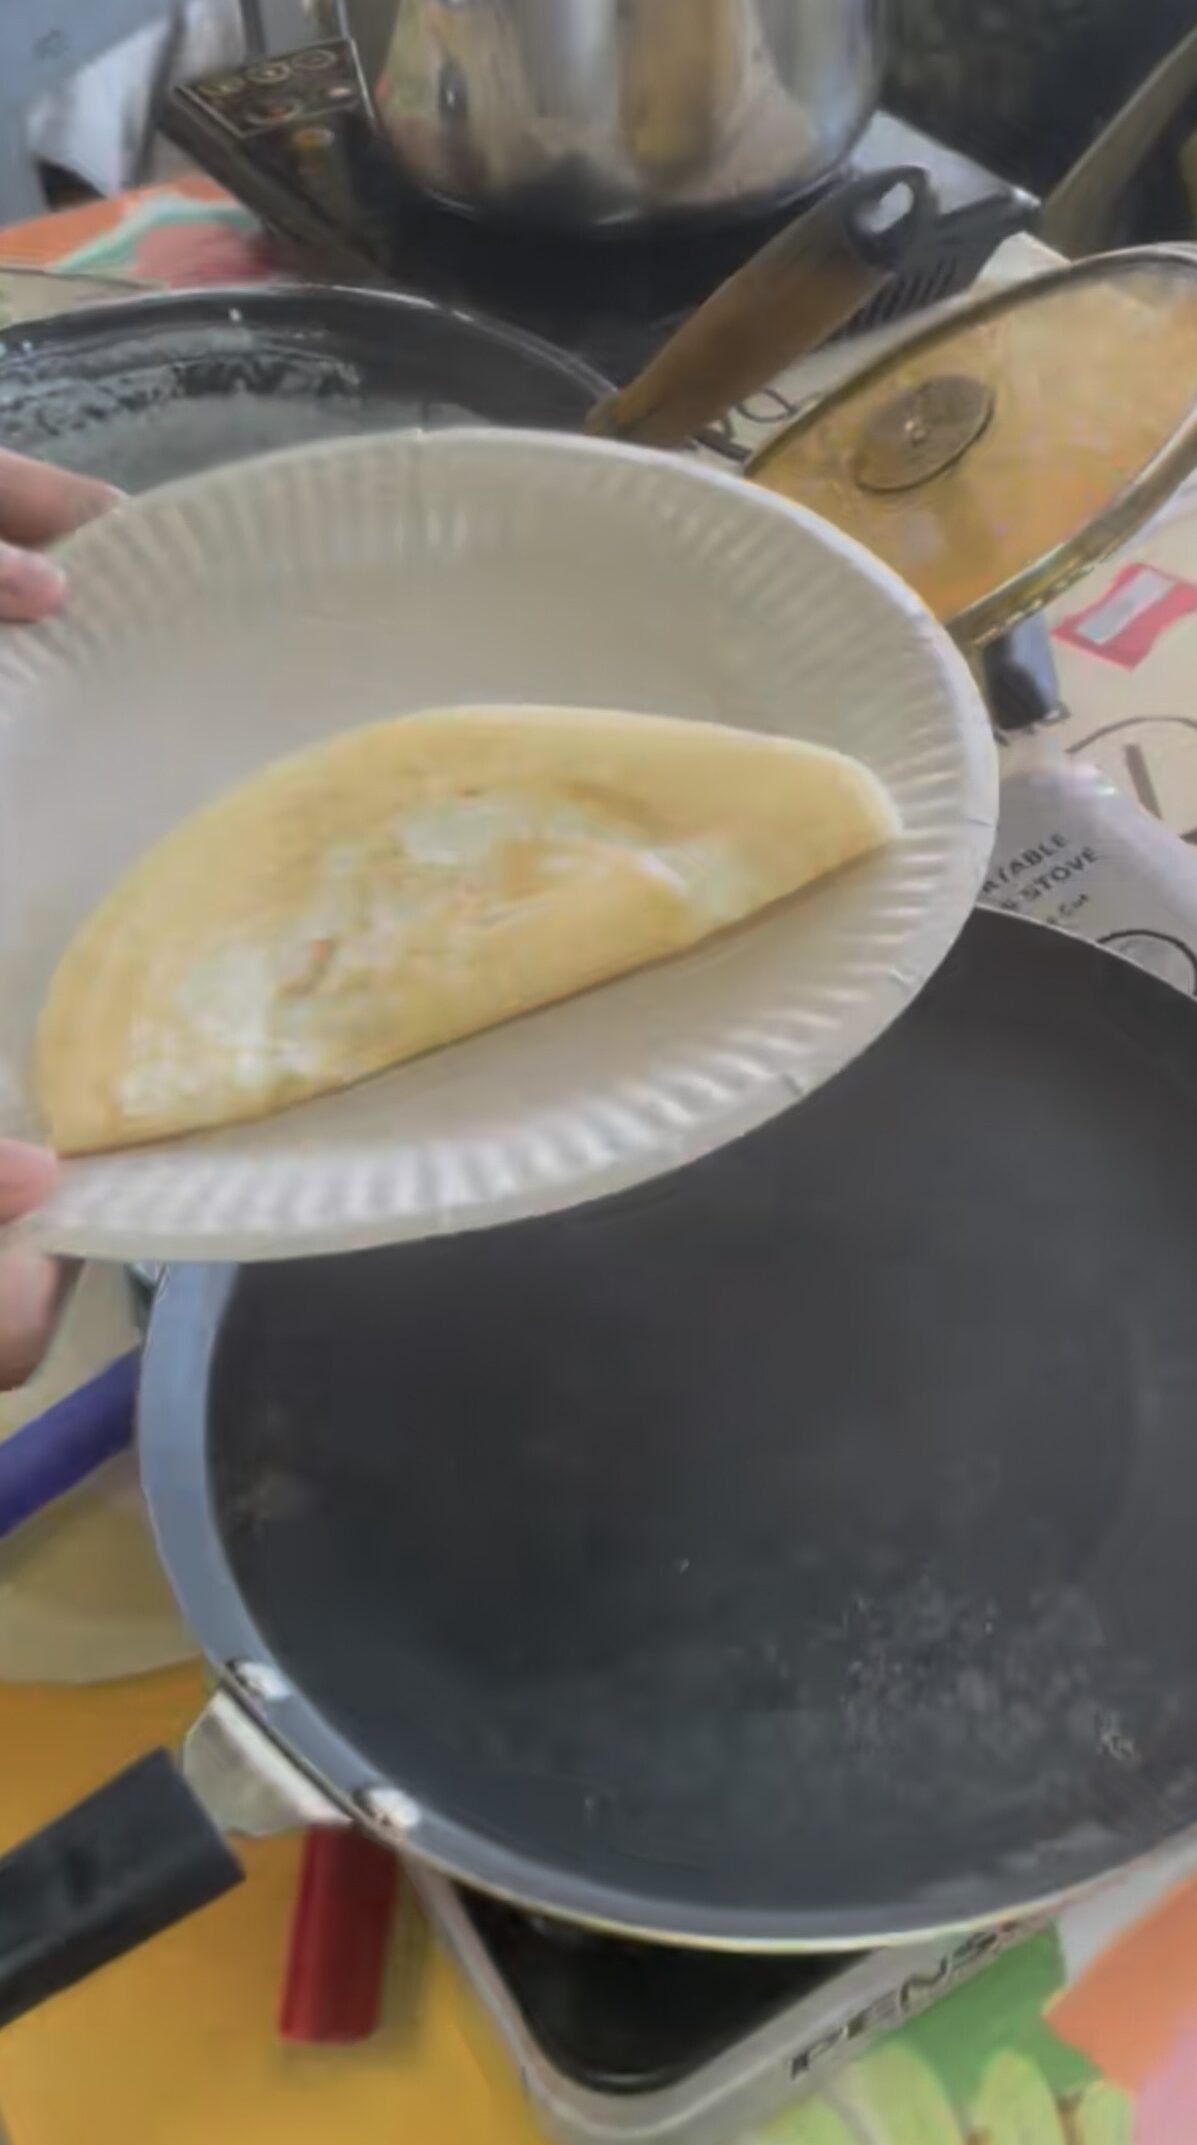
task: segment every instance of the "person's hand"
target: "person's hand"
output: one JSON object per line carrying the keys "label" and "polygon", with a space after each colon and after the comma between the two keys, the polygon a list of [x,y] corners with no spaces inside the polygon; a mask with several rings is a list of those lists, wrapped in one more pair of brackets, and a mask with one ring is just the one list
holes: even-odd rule
{"label": "person's hand", "polygon": [[[0,1392],[27,1379],[40,1360],[54,1322],[59,1275],[53,1261],[18,1249],[0,1253]],[[53,1184],[57,1166],[54,1156],[40,1148],[0,1139],[0,1228],[32,1210],[45,1198]]]}
{"label": "person's hand", "polygon": [[[110,508],[122,496],[112,487],[0,449],[0,621],[35,622],[55,610],[65,591],[65,577],[59,564],[41,554],[40,547],[62,538]],[[53,1324],[60,1276],[53,1262],[26,1251],[0,1252],[0,1391],[26,1379],[41,1358]],[[49,1192],[56,1173],[55,1157],[41,1149],[0,1139],[0,1228],[36,1207]]]}
{"label": "person's hand", "polygon": [[75,475],[0,448],[0,621],[30,623],[44,618],[56,608],[66,589],[62,568],[39,548],[66,536],[115,505],[121,494],[97,479]]}

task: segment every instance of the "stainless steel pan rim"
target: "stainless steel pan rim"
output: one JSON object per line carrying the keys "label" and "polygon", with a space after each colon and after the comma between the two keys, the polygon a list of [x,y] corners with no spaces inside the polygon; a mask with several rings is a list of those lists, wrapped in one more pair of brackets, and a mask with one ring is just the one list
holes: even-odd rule
{"label": "stainless steel pan rim", "polygon": [[464,1882],[523,1910],[613,1934],[686,1948],[761,1954],[839,1953],[900,1946],[921,1939],[954,1936],[1047,1917],[1089,1887],[1086,1880],[989,1913],[942,1912],[905,1901],[884,1909],[880,1929],[871,1915],[845,1915],[833,1937],[813,1918],[807,1928],[790,1913],[768,1916],[711,1911],[701,1934],[669,1898],[623,1893],[511,1851],[416,1803],[399,1784],[376,1773],[365,1755],[336,1732],[295,1686],[249,1616],[226,1559],[211,1499],[206,1461],[206,1398],[211,1361],[238,1271],[234,1265],[170,1267],[157,1292],[144,1358],[138,1417],[139,1468],[156,1543],[179,1605],[231,1699],[270,1740],[287,1766],[328,1799],[328,1821],[357,1823],[395,1851],[410,1855],[449,1880]]}
{"label": "stainless steel pan rim", "polygon": [[[223,1535],[234,1507],[217,1503],[210,1473],[208,1408],[239,1271],[229,1267],[191,1267],[172,1271],[151,1322],[140,1405],[142,1475],[159,1549],[184,1613],[231,1693],[303,1775],[326,1790],[337,1816],[350,1816],[396,1846],[452,1877],[551,1916],[664,1942],[712,1949],[766,1951],[844,1950],[987,1926],[1049,1910],[1116,1867],[1127,1866],[1192,1820],[1191,1760],[1165,1722],[1159,1751],[1115,1741],[1089,1753],[1085,1721],[1077,1723],[1094,1783],[1093,1823],[1080,1822],[1076,1802],[1051,1809],[1052,1822],[1026,1853],[1016,1844],[990,1859],[980,1837],[967,1860],[914,1883],[899,1866],[854,1902],[770,1910],[767,1892],[742,1909],[733,1899],[687,1896],[688,1872],[679,1856],[676,1896],[668,1853],[632,1857],[641,1867],[591,1881],[578,1843],[558,1857],[551,1841],[526,1835],[518,1851],[477,1821],[462,1824],[440,1807],[421,1806],[402,1769],[403,1729],[393,1717],[387,1734],[393,1775],[385,1778],[368,1753],[368,1725],[348,1742],[296,1684],[313,1685],[308,1669],[275,1653],[249,1612]],[[1043,992],[1059,1003],[1062,1035],[1104,1039],[1112,1055],[1092,1106],[1096,1122],[1144,1091],[1175,1100],[1175,1116],[1123,1151],[1122,1162],[1141,1186],[1129,1227],[1154,1214],[1160,1243],[1150,1263],[1158,1287],[1171,1243],[1185,1271],[1168,1271],[1160,1332],[1177,1333],[1169,1306],[1187,1271],[1188,1226],[1173,1170],[1163,1171],[1155,1147],[1166,1136],[1173,1155],[1197,1140],[1193,1009],[1187,1000],[1119,960],[1042,925],[979,911],[955,960],[968,994],[952,1017],[978,1002],[1004,1023],[1007,988],[1021,1011],[1009,1044],[1012,1079],[1021,1068],[1024,1043],[1042,1021]],[[1127,1596],[1119,1556],[1136,1535],[1142,1510],[1121,1495],[1124,1442],[1145,1434],[1123,1419],[1118,1380],[1102,1405],[1117,1445],[1109,1498],[1098,1514],[1112,1544],[1095,1599],[1114,1620],[1101,1646],[1127,1647],[1117,1615],[1165,1617],[1175,1640],[1175,1530],[1185,1524],[1157,1454],[1149,1474],[1169,1535],[1158,1544],[1151,1584]],[[1057,1059],[1046,1059],[1055,1096],[1026,1154],[1072,1109]],[[1166,1669],[1150,1651],[1130,1654],[1145,1705]],[[1123,1180],[1112,1162],[1096,1193],[1108,1200]],[[1055,1197],[1070,1197],[1079,1157],[1072,1156]],[[931,1134],[939,1154],[946,1129],[937,1116]],[[1116,1244],[1105,1263],[1116,1278],[1122,1271]],[[1120,1687],[1113,1679],[1098,1695],[1113,1705]],[[308,1437],[323,1437],[319,1416],[309,1413]],[[1016,1202],[1008,1222],[1018,1232],[1022,1202]],[[1038,1343],[1027,1328],[1028,1365]]]}
{"label": "stainless steel pan rim", "polygon": [[410,291],[335,283],[317,285],[269,282],[204,286],[189,290],[153,291],[96,302],[74,312],[25,322],[8,340],[0,376],[0,414],[9,403],[19,408],[27,379],[44,354],[61,366],[64,356],[96,350],[109,366],[113,339],[132,352],[157,336],[220,324],[249,330],[295,329],[310,337],[315,349],[341,328],[401,332],[405,320],[431,325],[439,321],[516,360],[530,358],[548,374],[596,399],[610,390],[610,382],[579,355],[499,318]]}

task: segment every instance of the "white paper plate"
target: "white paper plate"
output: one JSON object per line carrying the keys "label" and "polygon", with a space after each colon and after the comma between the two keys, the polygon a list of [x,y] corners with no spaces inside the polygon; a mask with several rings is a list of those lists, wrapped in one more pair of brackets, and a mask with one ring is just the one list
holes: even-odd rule
{"label": "white paper plate", "polygon": [[704,1153],[791,1105],[865,1048],[901,1011],[943,958],[973,903],[993,843],[996,765],[987,715],[963,659],[890,571],[831,529],[776,496],[696,463],[562,436],[467,431],[335,442],[232,466],[151,494],[70,540],[70,604],[49,625],[0,635],[0,1132],[37,1133],[30,1074],[33,1027],[54,963],[88,910],[127,864],[188,812],[263,765],[335,730],[436,704],[530,702],[619,707],[736,724],[829,743],[865,759],[892,789],[906,838],[879,856],[694,952],[265,1122],[69,1166],[37,1233],[61,1252],[114,1257],[263,1257],[352,1248],[538,1213],[621,1188]]}

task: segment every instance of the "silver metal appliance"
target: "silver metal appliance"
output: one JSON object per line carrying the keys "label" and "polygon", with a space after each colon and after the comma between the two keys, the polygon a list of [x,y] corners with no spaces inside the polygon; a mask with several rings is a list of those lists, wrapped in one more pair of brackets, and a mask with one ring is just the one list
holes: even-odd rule
{"label": "silver metal appliance", "polygon": [[883,0],[336,0],[342,22],[354,40],[378,122],[400,169],[435,198],[475,215],[505,222],[581,230],[741,216],[798,196],[821,183],[841,163],[878,107],[883,59]]}

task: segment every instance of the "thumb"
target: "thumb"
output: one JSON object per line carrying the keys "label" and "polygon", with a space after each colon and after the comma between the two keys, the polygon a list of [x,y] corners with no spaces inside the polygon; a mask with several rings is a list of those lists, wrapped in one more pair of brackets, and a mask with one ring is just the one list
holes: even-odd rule
{"label": "thumb", "polygon": [[66,581],[63,569],[52,558],[0,542],[0,621],[33,623],[49,615],[59,604],[65,592]]}
{"label": "thumb", "polygon": [[0,1138],[0,1227],[39,1205],[53,1188],[58,1166],[55,1156],[46,1149],[22,1141]]}
{"label": "thumb", "polygon": [[0,1256],[0,1393],[27,1380],[42,1358],[54,1326],[61,1275],[53,1261],[30,1253],[15,1252]]}
{"label": "thumb", "polygon": [[[0,1393],[28,1377],[39,1362],[53,1327],[60,1278],[52,1261],[18,1249],[0,1256]],[[46,1150],[17,1141],[0,1139],[0,1225],[36,1207],[52,1188],[57,1168],[55,1157]]]}

